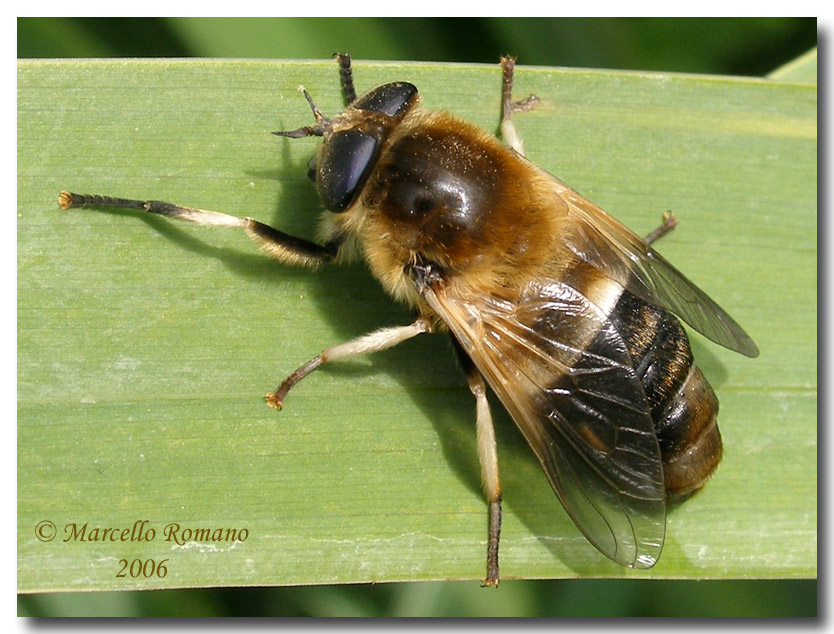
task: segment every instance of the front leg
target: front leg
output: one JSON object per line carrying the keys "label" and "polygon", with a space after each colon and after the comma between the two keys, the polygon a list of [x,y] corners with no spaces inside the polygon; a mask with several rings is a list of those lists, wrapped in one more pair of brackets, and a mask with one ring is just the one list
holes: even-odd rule
{"label": "front leg", "polygon": [[335,53],[334,56],[338,63],[340,68],[340,77],[346,106],[350,106],[357,98],[352,74],[351,61],[351,57],[349,53]]}
{"label": "front leg", "polygon": [[106,207],[120,209],[134,209],[175,219],[190,222],[206,227],[241,228],[268,255],[286,264],[316,268],[325,262],[333,260],[338,252],[339,242],[335,241],[320,245],[285,233],[251,218],[241,218],[223,213],[186,207],[161,201],[144,201],[96,195],[78,194],[62,191],[59,196],[58,202],[62,209],[85,207]]}

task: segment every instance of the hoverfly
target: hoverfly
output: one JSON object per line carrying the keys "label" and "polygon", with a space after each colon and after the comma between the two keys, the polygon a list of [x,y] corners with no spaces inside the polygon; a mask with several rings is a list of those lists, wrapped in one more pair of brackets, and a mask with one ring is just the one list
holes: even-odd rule
{"label": "hoverfly", "polygon": [[286,264],[315,268],[360,254],[389,294],[413,307],[417,317],[411,325],[388,327],[327,349],[295,371],[265,399],[279,410],[292,386],[323,363],[384,350],[425,332],[450,331],[476,402],[477,443],[489,513],[486,586],[497,585],[501,503],[495,438],[484,378],[506,408],[540,462],[555,493],[581,532],[605,555],[624,566],[647,569],[656,563],[664,543],[667,502],[688,496],[703,486],[721,460],[722,446],[717,424],[718,400],[693,360],[687,336],[675,315],[718,344],[754,358],[759,353],[754,341],[728,314],[649,246],[671,223],[644,240],[565,184],[526,159],[511,115],[535,105],[536,96],[514,103],[511,96],[515,60],[503,57],[502,136],[505,142],[450,114],[420,109],[418,89],[408,81],[383,84],[356,98],[349,55],[337,55],[347,107],[333,119],[324,116],[304,89],[315,123],[275,134],[288,138],[323,137],[309,172],[325,209],[318,243],[294,237],[252,219],[165,203],[61,192],[61,208],[96,206],[142,210],[209,227],[240,227],[268,254]]}

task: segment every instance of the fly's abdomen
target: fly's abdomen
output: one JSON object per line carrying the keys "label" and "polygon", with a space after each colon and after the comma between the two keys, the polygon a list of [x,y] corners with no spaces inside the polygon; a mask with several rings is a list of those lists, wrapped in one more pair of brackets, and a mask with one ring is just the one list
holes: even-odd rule
{"label": "fly's abdomen", "polygon": [[718,401],[713,390],[694,362],[686,333],[676,318],[666,311],[646,303],[628,292],[623,292],[610,316],[627,343],[636,371],[642,382],[649,404],[661,452],[667,498],[671,500],[679,500],[692,494],[702,487],[717,467],[722,455],[722,443],[717,424]]}

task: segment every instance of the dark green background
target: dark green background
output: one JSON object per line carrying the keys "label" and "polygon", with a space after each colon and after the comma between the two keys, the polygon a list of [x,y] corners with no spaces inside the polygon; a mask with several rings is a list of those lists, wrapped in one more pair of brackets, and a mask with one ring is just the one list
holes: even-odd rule
{"label": "dark green background", "polygon": [[[136,19],[18,18],[18,57],[181,57],[326,58],[336,51],[350,51],[356,59],[389,59],[494,63],[502,52],[517,54],[522,64],[762,76],[816,46],[817,20],[797,18],[713,19],[400,18]],[[21,596],[17,604],[20,616],[118,616],[279,615],[376,616],[401,615],[456,616],[502,615],[513,616],[815,616],[817,612],[817,581],[706,581],[558,580],[550,581],[505,581],[497,591],[484,590],[469,582],[334,587],[223,589]]]}
{"label": "dark green background", "polygon": [[494,63],[504,52],[517,55],[521,64],[599,68],[614,68],[760,76],[816,46],[816,20],[791,18],[728,19],[634,19],[466,18],[442,19],[422,18],[164,19],[19,19],[18,23],[18,57],[167,57],[326,58],[336,51],[348,51],[357,59],[384,59]]}

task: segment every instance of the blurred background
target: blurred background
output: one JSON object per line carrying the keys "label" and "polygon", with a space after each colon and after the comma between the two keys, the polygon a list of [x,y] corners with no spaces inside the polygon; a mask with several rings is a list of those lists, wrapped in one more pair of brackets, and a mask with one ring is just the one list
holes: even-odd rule
{"label": "blurred background", "polygon": [[[124,57],[329,58],[334,51],[350,51],[355,59],[441,61],[495,63],[501,53],[518,54],[521,64],[762,76],[817,46],[817,21],[812,18],[609,19],[503,18],[274,18],[253,19],[195,18],[90,19],[82,18],[18,18],[17,57]],[[18,614],[28,616],[575,616],[817,616],[817,582],[813,580],[756,581],[552,580],[544,581],[503,581],[498,591],[482,590],[474,581],[323,587],[222,589],[29,595],[18,597]]]}
{"label": "blurred background", "polygon": [[797,18],[636,19],[536,18],[155,18],[133,19],[32,18],[18,20],[18,57],[194,57],[323,59],[338,51],[349,51],[355,59],[441,61],[493,63],[504,53],[516,54],[522,64],[762,76],[816,46],[817,19]]}

